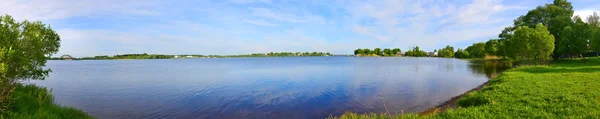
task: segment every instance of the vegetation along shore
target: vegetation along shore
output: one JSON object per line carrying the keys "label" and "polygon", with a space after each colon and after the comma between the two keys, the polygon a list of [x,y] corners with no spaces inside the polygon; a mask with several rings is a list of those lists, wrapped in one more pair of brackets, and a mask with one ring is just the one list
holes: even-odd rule
{"label": "vegetation along shore", "polygon": [[57,52],[60,45],[60,38],[58,34],[48,26],[38,21],[34,22],[26,21],[18,22],[8,15],[0,16],[0,44],[0,119],[44,119],[48,118],[52,119],[75,118],[93,118],[82,111],[75,109],[54,104],[53,97],[48,89],[22,83],[26,80],[43,80],[52,71],[49,69],[43,69],[46,63],[47,57]]}
{"label": "vegetation along shore", "polygon": [[[515,20],[513,26],[506,27],[499,35],[499,39],[493,39],[486,42],[476,43],[464,49],[453,50],[454,48],[449,46],[435,51],[439,57],[447,57],[462,58],[474,60],[485,60],[489,58],[500,58],[504,61],[511,61],[523,65],[502,73],[488,82],[477,88],[443,103],[437,107],[432,108],[419,114],[415,113],[376,113],[358,114],[350,112],[338,117],[329,117],[337,119],[380,118],[600,118],[600,112],[594,110],[600,110],[600,78],[600,56],[600,25],[599,16],[595,13],[587,17],[586,22],[579,16],[573,16],[573,8],[570,2],[563,0],[554,0],[553,3],[542,5]],[[409,56],[423,56],[421,55],[405,55]]]}
{"label": "vegetation along shore", "polygon": [[325,52],[274,52],[267,53],[258,53],[238,55],[175,55],[153,54],[149,54],[145,53],[139,54],[126,54],[110,56],[105,55],[90,57],[84,57],[78,58],[68,55],[64,55],[60,57],[53,57],[48,60],[107,60],[130,59],[172,59],[195,58],[229,58],[252,57],[303,57],[326,56],[333,56],[331,53]]}

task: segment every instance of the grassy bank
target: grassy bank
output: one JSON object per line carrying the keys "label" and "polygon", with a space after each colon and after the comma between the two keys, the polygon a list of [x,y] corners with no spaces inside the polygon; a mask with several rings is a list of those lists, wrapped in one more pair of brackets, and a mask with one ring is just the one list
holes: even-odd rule
{"label": "grassy bank", "polygon": [[93,118],[82,111],[72,108],[60,106],[54,103],[53,97],[47,89],[38,87],[33,85],[27,85],[25,86],[18,84],[16,88],[13,93],[13,97],[14,101],[10,106],[8,112],[0,115],[0,118],[13,119],[76,119],[84,119]]}
{"label": "grassy bank", "polygon": [[600,86],[600,59],[595,58],[586,60],[572,60],[553,62],[547,66],[528,66],[512,69],[503,73],[495,79],[491,81],[489,85],[480,91],[470,93],[463,97],[458,102],[459,108],[449,110],[444,112],[418,116],[414,114],[391,114],[395,116],[390,116],[379,114],[369,114],[363,115],[348,113],[337,118],[344,119],[373,118],[373,119],[386,118],[600,118]]}

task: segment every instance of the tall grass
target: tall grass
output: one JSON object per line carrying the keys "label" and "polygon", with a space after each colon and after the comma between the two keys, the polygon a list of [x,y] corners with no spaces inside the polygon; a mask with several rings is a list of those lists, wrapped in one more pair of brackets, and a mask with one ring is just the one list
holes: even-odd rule
{"label": "tall grass", "polygon": [[83,111],[68,107],[64,107],[56,104],[54,102],[53,96],[50,94],[51,90],[48,90],[45,88],[38,87],[34,85],[26,85],[16,84],[15,89],[12,93],[13,102],[9,105],[8,110],[0,115],[0,119],[85,119],[94,118],[83,112]]}
{"label": "tall grass", "polygon": [[600,59],[596,58],[589,58],[585,60],[571,60],[552,62],[548,65],[540,66],[525,66],[509,70],[503,73],[491,81],[489,86],[485,87],[480,91],[470,93],[463,97],[458,102],[458,108],[448,110],[444,112],[434,114],[417,116],[413,114],[401,116],[392,116],[384,114],[361,114],[347,113],[339,117],[330,117],[341,119],[386,119],[417,118],[465,118],[469,119],[492,118],[600,118]]}

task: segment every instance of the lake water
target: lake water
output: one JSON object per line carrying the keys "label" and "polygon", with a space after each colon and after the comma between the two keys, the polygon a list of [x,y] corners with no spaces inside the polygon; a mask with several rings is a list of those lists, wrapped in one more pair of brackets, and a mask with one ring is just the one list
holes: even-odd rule
{"label": "lake water", "polygon": [[53,89],[56,103],[81,109],[95,117],[115,119],[120,118],[253,118],[259,119],[270,118],[325,118],[330,115],[337,116],[349,111],[361,113],[370,112],[381,113],[387,110],[391,113],[410,112],[419,112],[431,107],[478,86],[487,81],[490,76],[505,69],[505,67],[497,67],[493,64],[454,59],[436,58],[360,57],[287,57],[283,58],[238,58],[216,59],[179,59],[157,60],[96,60],[74,61],[49,61],[46,66],[54,70],[45,81],[30,81],[33,83]]}

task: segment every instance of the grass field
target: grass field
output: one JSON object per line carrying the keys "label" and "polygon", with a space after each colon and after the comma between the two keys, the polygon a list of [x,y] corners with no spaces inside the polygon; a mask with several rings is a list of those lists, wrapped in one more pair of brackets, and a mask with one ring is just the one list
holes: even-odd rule
{"label": "grass field", "polygon": [[0,119],[84,119],[93,118],[82,111],[72,108],[60,106],[53,103],[53,98],[49,91],[44,88],[42,88],[32,85],[28,85],[24,86],[19,84],[16,88],[13,93],[14,102],[10,105],[9,110],[7,113],[0,114]]}
{"label": "grass field", "polygon": [[392,114],[393,116],[382,114],[362,114],[347,113],[339,117],[334,117],[341,119],[358,119],[363,118],[367,119],[412,118],[471,118],[475,119],[486,118],[600,118],[600,59],[577,60],[567,60],[552,62],[546,66],[526,66],[512,69],[505,72],[490,82],[490,85],[477,92],[472,92],[461,98],[458,102],[459,107],[443,112],[425,115],[407,114]]}

